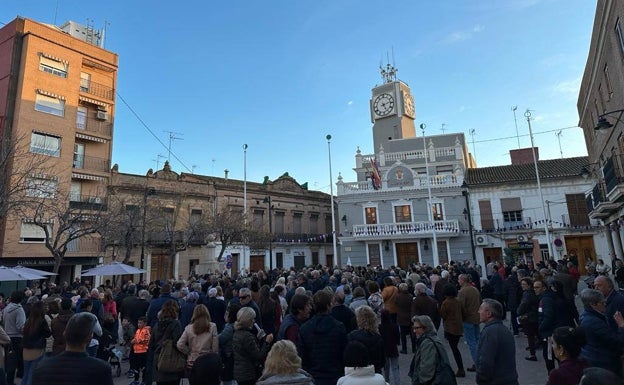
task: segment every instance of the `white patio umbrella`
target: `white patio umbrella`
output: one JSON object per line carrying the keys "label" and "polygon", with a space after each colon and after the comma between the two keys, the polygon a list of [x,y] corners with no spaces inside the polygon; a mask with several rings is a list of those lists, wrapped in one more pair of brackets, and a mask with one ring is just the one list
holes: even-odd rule
{"label": "white patio umbrella", "polygon": [[59,275],[57,274],[52,272],[40,270],[23,266],[21,265],[16,265],[18,266],[12,267],[13,270],[18,271],[26,272],[32,274],[44,276],[46,276]]}
{"label": "white patio umbrella", "polygon": [[3,266],[0,266],[0,281],[14,281],[33,280],[37,280],[46,279],[46,277],[41,275],[33,274],[25,271],[17,270],[16,269]]}
{"label": "white patio umbrella", "polygon": [[147,272],[146,270],[137,268],[132,266],[121,263],[116,261],[106,265],[101,265],[83,272],[81,276],[111,276],[118,275],[135,274],[139,274]]}

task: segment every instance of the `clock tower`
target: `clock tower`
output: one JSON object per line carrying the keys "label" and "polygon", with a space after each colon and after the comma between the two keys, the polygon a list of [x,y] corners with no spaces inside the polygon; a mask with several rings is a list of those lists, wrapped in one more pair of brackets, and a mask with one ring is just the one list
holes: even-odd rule
{"label": "clock tower", "polygon": [[381,145],[388,150],[387,142],[391,140],[415,137],[415,126],[414,121],[415,117],[414,98],[410,91],[409,86],[396,78],[397,69],[389,64],[384,68],[380,66],[380,70],[384,83],[372,89],[372,97],[370,101],[371,120],[373,124],[374,153],[377,153]]}

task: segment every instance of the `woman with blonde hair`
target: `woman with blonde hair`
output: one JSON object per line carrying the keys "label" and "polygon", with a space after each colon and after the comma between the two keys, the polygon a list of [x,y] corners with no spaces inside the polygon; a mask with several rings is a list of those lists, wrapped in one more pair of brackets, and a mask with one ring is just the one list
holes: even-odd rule
{"label": "woman with blonde hair", "polygon": [[187,355],[187,362],[186,367],[188,373],[191,369],[196,358],[207,353],[218,353],[218,337],[216,324],[211,321],[211,317],[205,305],[201,304],[195,307],[190,324],[186,326],[181,336],[178,340],[176,345],[179,351]]}
{"label": "woman with blonde hair", "polygon": [[263,363],[268,352],[270,344],[273,340],[273,335],[269,334],[265,337],[263,332],[254,322],[256,315],[255,311],[249,307],[242,307],[237,314],[237,319],[234,325],[234,334],[232,342],[232,346],[234,355],[234,363],[233,376],[239,385],[252,385],[256,382],[258,375],[256,368]]}
{"label": "woman with blonde hair", "polygon": [[301,359],[298,355],[297,350],[293,342],[286,340],[281,340],[274,344],[268,354],[265,363],[263,374],[255,385],[286,385],[290,384],[305,385],[314,385],[314,380],[309,373],[301,369]]}
{"label": "woman with blonde hair", "polygon": [[347,335],[347,340],[360,342],[367,347],[369,354],[369,363],[375,366],[375,372],[381,374],[384,367],[385,362],[384,347],[383,340],[380,334],[376,315],[372,308],[366,305],[358,308],[355,312],[357,325],[358,329],[351,332]]}

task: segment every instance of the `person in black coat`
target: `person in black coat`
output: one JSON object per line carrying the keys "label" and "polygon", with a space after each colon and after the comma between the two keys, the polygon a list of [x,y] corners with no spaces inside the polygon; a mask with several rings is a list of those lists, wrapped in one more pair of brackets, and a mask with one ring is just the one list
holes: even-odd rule
{"label": "person in black coat", "polygon": [[370,364],[374,365],[377,373],[381,374],[385,364],[384,345],[384,341],[380,334],[376,316],[373,310],[368,306],[361,306],[355,311],[358,329],[351,332],[347,337],[348,341],[359,341],[367,347],[369,355]]}
{"label": "person in black coat", "polygon": [[325,290],[321,290],[313,296],[315,315],[301,326],[297,349],[302,361],[302,368],[312,375],[316,385],[335,385],[338,380],[344,373],[343,352],[347,342],[346,330],[343,324],[333,318],[330,313],[333,294]]}
{"label": "person in black coat", "polygon": [[519,304],[522,297],[522,290],[517,274],[517,267],[515,266],[511,269],[511,273],[504,283],[505,298],[507,306],[507,310],[510,310],[511,323],[513,331],[514,336],[519,336],[519,327],[517,319],[517,309]]}
{"label": "person in black coat", "polygon": [[331,315],[337,320],[341,322],[345,327],[347,334],[356,329],[356,317],[354,312],[344,304],[344,293],[339,292],[334,295],[333,301],[333,306],[331,311]]}
{"label": "person in black coat", "polygon": [[[517,309],[517,315],[522,320],[521,324],[524,332],[527,337],[530,356],[524,358],[530,361],[537,361],[536,351],[538,328],[538,306],[539,300],[533,288],[533,282],[531,278],[526,277],[521,279],[521,285],[523,292],[521,301]],[[541,286],[541,283],[537,284]]]}
{"label": "person in black coat", "polygon": [[211,288],[208,292],[208,298],[206,302],[206,307],[208,308],[212,321],[216,324],[219,334],[223,329],[225,325],[225,314],[227,307],[227,305],[223,299],[217,299],[217,288]]}

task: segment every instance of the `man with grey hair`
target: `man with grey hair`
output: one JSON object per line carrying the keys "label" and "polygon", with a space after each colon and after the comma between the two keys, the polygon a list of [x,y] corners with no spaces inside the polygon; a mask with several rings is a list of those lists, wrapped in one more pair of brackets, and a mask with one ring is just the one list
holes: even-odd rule
{"label": "man with grey hair", "polygon": [[415,297],[412,303],[411,314],[414,315],[426,315],[430,317],[434,324],[437,330],[439,327],[441,322],[441,318],[439,312],[437,301],[428,295],[427,294],[427,288],[425,284],[420,282],[415,285]]}
{"label": "man with grey hair", "polygon": [[238,296],[241,307],[249,307],[253,309],[256,314],[255,323],[262,327],[261,314],[258,306],[252,298],[251,295],[251,291],[248,287],[244,287],[239,290]]}
{"label": "man with grey hair", "polygon": [[72,316],[68,322],[64,334],[66,347],[64,352],[41,361],[33,371],[32,385],[64,385],[68,384],[79,385],[113,385],[112,373],[110,365],[106,361],[88,356],[85,350],[93,336],[93,331],[98,319],[91,312],[81,312]]}
{"label": "man with grey hair", "polygon": [[595,289],[601,292],[606,301],[606,309],[605,314],[607,321],[613,332],[617,332],[618,327],[613,318],[616,312],[624,313],[624,296],[614,289],[614,284],[610,277],[601,275],[599,275],[594,280],[594,285]]}
{"label": "man with grey hair", "polygon": [[515,351],[515,343],[514,338],[510,330],[502,323],[503,315],[503,306],[498,301],[491,299],[484,299],[479,309],[480,322],[484,323],[484,327],[480,335],[477,349],[476,376],[476,383],[479,385],[518,385],[518,375],[516,370]]}

